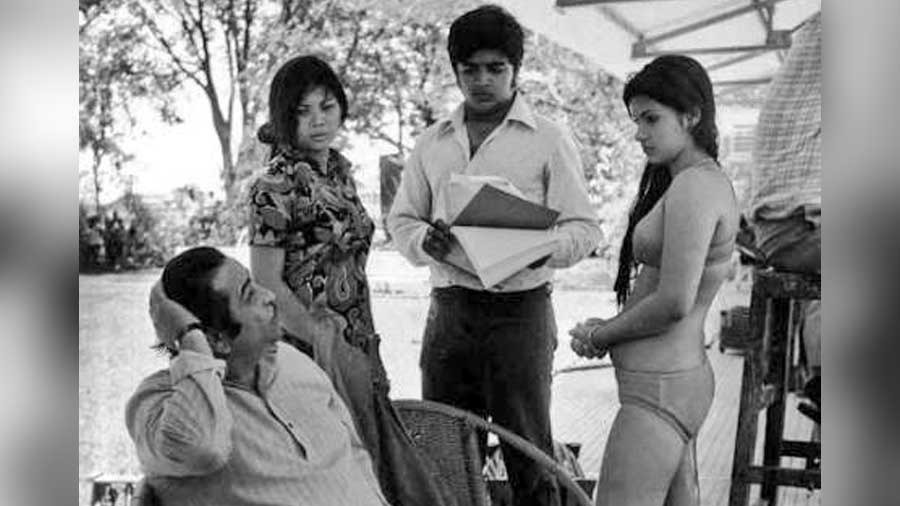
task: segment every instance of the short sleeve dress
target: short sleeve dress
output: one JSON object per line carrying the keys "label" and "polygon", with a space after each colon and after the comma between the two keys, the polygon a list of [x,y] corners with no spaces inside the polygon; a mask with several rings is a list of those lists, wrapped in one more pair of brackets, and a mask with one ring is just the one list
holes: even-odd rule
{"label": "short sleeve dress", "polygon": [[[279,147],[270,159],[264,172],[253,181],[250,191],[250,246],[278,247],[285,251],[283,279],[302,304],[309,309],[317,335],[313,353],[316,363],[325,370],[353,416],[360,436],[369,451],[385,497],[393,504],[448,504],[446,490],[434,480],[432,464],[415,449],[389,399],[389,385],[378,351],[379,338],[374,329],[365,267],[375,227],[360,200],[351,173],[351,163],[337,151],[330,150],[325,168],[289,147]],[[308,348],[308,343],[294,342],[288,335],[285,340],[301,349]]]}
{"label": "short sleeve dress", "polygon": [[305,306],[320,304],[340,315],[346,324],[343,337],[351,346],[363,346],[374,332],[365,267],[375,226],[359,199],[351,173],[351,163],[336,151],[330,150],[326,169],[320,169],[315,162],[284,149],[270,160],[266,172],[255,180],[251,188],[250,245],[281,247],[285,250],[284,280]]}

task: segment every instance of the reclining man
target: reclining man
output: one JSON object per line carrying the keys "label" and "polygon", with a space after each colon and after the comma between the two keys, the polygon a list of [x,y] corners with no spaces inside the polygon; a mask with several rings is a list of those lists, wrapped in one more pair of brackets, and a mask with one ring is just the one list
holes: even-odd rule
{"label": "reclining man", "polygon": [[146,378],[128,402],[125,421],[150,487],[161,505],[298,505],[387,505],[374,474],[371,460],[358,436],[349,413],[324,372],[309,357],[280,341],[282,333],[272,293],[251,280],[247,268],[213,248],[197,247],[176,256],[167,265],[151,296],[151,315],[163,348],[172,356],[170,367]]}

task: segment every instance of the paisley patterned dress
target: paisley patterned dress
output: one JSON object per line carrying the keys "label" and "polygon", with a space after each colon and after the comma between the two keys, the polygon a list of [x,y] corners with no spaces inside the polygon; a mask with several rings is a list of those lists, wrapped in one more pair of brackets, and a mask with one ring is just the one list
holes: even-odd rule
{"label": "paisley patterned dress", "polygon": [[[253,182],[250,192],[250,245],[282,248],[285,253],[283,279],[309,313],[316,334],[313,355],[318,365],[327,373],[352,414],[360,436],[370,454],[385,497],[394,505],[441,505],[454,503],[444,487],[434,479],[435,469],[430,461],[416,450],[389,399],[389,384],[378,350],[379,338],[374,329],[365,266],[375,226],[360,201],[351,173],[351,163],[337,151],[331,150],[325,168],[289,147],[279,147],[263,173]],[[286,340],[302,350],[310,346],[287,335]]]}
{"label": "paisley patterned dress", "polygon": [[315,161],[304,158],[287,147],[270,160],[266,172],[257,179],[251,188],[251,245],[279,247],[285,249],[284,280],[305,306],[323,305],[344,318],[343,338],[351,345],[363,348],[374,332],[365,267],[375,225],[360,202],[350,171],[351,163],[336,151],[330,150],[326,169],[321,169]]}

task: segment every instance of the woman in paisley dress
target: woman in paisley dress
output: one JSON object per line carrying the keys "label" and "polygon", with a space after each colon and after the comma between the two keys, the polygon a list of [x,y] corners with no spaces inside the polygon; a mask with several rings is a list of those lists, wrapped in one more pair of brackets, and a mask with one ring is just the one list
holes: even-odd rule
{"label": "woman in paisley dress", "polygon": [[271,84],[269,98],[269,122],[260,129],[257,137],[272,148],[265,170],[253,181],[250,192],[250,257],[252,274],[256,280],[276,293],[278,309],[287,332],[287,340],[299,348],[312,348],[315,361],[326,371],[354,417],[359,434],[371,454],[384,495],[395,505],[417,505],[448,504],[440,485],[433,477],[431,463],[415,449],[390,401],[388,381],[378,351],[379,338],[374,329],[365,266],[375,226],[360,201],[351,172],[351,163],[330,146],[347,116],[348,104],[342,85],[328,64],[315,56],[300,56],[287,61],[276,73]]}

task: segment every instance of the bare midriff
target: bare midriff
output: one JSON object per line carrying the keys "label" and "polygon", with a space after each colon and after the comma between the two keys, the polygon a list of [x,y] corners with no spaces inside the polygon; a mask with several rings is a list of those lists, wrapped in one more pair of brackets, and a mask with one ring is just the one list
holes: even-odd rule
{"label": "bare midriff", "polygon": [[[612,347],[610,354],[614,367],[635,371],[669,372],[689,369],[702,364],[705,359],[704,334],[704,323],[708,312],[717,292],[729,273],[731,267],[728,261],[704,268],[694,305],[687,315],[662,332],[657,335],[621,343]],[[626,310],[656,290],[659,279],[660,269],[644,264],[641,268],[634,284],[633,290],[623,310]]]}

